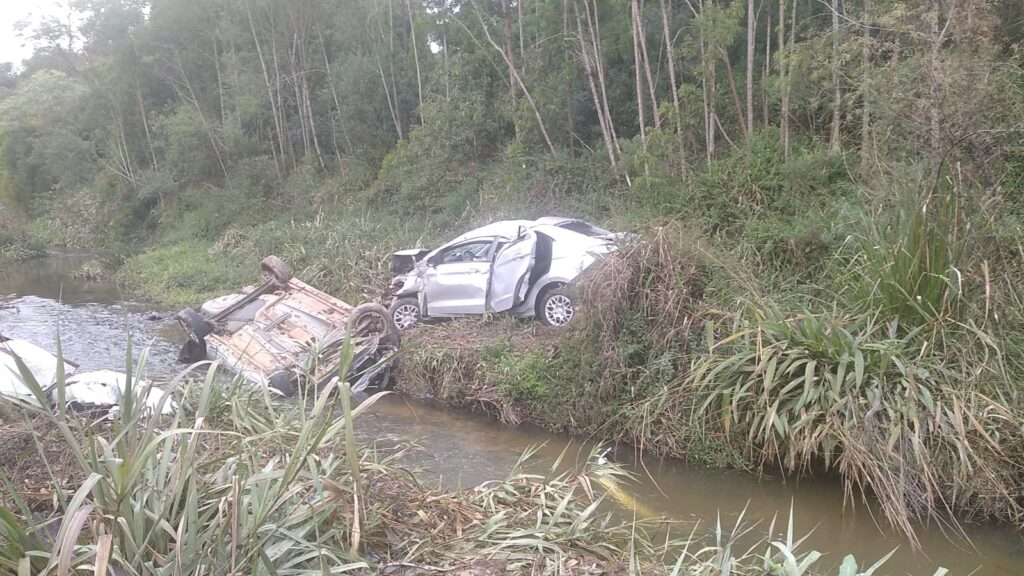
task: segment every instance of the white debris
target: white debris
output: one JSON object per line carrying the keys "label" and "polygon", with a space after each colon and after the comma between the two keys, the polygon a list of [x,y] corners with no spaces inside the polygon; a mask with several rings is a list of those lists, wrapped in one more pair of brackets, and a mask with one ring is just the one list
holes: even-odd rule
{"label": "white debris", "polygon": [[[20,370],[16,359],[20,359],[43,392],[48,395],[51,404],[56,405],[58,401],[58,359],[46,350],[24,340],[9,339],[0,341],[0,395],[38,406],[39,402]],[[124,373],[108,370],[76,373],[76,366],[64,361],[65,384],[64,389],[65,406],[72,410],[104,411],[111,415],[119,413],[126,391],[126,377]],[[170,398],[165,399],[166,393],[146,380],[133,380],[133,396],[142,403],[144,414],[173,414],[178,407]]]}
{"label": "white debris", "polygon": [[[126,392],[126,377],[124,373],[107,370],[78,373],[67,380],[65,388],[65,402],[68,409],[75,410],[109,410],[112,415],[119,412]],[[166,393],[146,380],[133,380],[133,396],[144,404],[143,414],[154,414],[158,409],[160,414],[173,414],[176,409],[175,403],[170,399],[164,400]],[[56,405],[58,392],[55,386],[50,392],[51,401]]]}
{"label": "white debris", "polygon": [[[40,387],[45,391],[57,381],[58,365],[57,358],[45,350],[27,341],[15,339],[0,341],[0,395],[27,401],[34,404],[38,403],[35,396],[25,382],[16,360],[18,357],[28,369]],[[74,374],[75,366],[65,361],[64,366],[65,375]]]}

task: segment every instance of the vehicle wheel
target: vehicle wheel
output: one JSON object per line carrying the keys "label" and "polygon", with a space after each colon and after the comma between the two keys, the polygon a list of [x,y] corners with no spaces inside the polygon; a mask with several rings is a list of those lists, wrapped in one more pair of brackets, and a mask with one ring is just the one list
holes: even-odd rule
{"label": "vehicle wheel", "polygon": [[206,320],[201,314],[192,309],[188,308],[180,311],[176,316],[177,320],[186,333],[189,339],[197,343],[201,341],[208,335],[213,332],[213,325]]}
{"label": "vehicle wheel", "polygon": [[420,312],[418,298],[414,296],[406,296],[395,300],[390,306],[388,311],[394,324],[398,330],[405,330],[417,324],[420,319]]}
{"label": "vehicle wheel", "polygon": [[288,283],[293,277],[289,266],[277,256],[270,255],[261,260],[261,271],[264,281],[272,280],[281,287],[286,287]]}
{"label": "vehicle wheel", "polygon": [[536,314],[543,324],[557,327],[564,326],[572,320],[575,312],[575,298],[563,287],[558,287],[545,290],[537,302]]}
{"label": "vehicle wheel", "polygon": [[393,321],[390,313],[380,304],[370,302],[361,304],[354,309],[349,318],[349,325],[352,336],[363,337],[380,336],[380,344],[388,344],[397,349],[399,342],[398,329]]}
{"label": "vehicle wheel", "polygon": [[285,397],[293,397],[296,391],[294,380],[291,373],[285,370],[281,370],[272,373],[268,379],[268,386]]}
{"label": "vehicle wheel", "polygon": [[203,361],[208,359],[208,352],[205,340],[196,341],[189,337],[184,344],[178,355],[178,361],[183,364],[192,364]]}

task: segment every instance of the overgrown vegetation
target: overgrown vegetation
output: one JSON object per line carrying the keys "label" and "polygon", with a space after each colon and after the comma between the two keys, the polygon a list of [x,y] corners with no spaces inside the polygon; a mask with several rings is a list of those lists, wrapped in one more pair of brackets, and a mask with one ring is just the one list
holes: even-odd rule
{"label": "overgrown vegetation", "polygon": [[[346,385],[328,390],[311,403],[275,404],[260,390],[238,381],[228,387],[216,382],[211,366],[204,381],[186,380],[183,373],[166,388],[182,405],[172,417],[144,413],[140,380],[127,391],[121,412],[109,424],[97,425],[89,415],[24,405],[0,397],[0,410],[14,417],[4,433],[29,433],[28,457],[42,461],[29,491],[17,474],[23,467],[13,461],[2,470],[4,506],[0,507],[0,569],[21,574],[107,574],[109,570],[142,576],[173,572],[186,574],[337,572],[361,573],[437,571],[550,574],[628,573],[638,570],[681,573],[711,573],[728,565],[733,573],[801,576],[820,562],[819,552],[800,552],[791,517],[787,536],[771,544],[756,541],[745,553],[732,547],[751,528],[738,526],[730,533],[719,526],[706,539],[694,531],[676,534],[672,525],[623,523],[602,507],[601,483],[629,481],[614,465],[585,464],[581,469],[537,475],[522,468],[529,454],[505,478],[455,494],[424,486],[399,466],[402,449],[386,455],[356,447],[352,420],[371,407],[377,396],[352,409]],[[46,395],[22,365],[23,379],[45,405]],[[2,458],[23,461],[26,456],[4,452]],[[844,562],[844,571],[857,564],[851,555]],[[69,477],[80,481],[66,488]]]}
{"label": "overgrown vegetation", "polygon": [[59,247],[104,251],[119,266],[118,279],[151,298],[184,305],[255,280],[255,261],[272,252],[288,260],[299,277],[347,300],[359,300],[363,286],[387,283],[387,256],[393,249],[433,245],[471,226],[502,218],[563,214],[593,219],[609,228],[637,230],[643,238],[577,288],[591,311],[560,336],[510,320],[486,328],[460,323],[422,329],[404,366],[406,385],[458,405],[481,406],[510,422],[532,420],[554,429],[620,438],[652,450],[714,464],[790,471],[839,470],[850,489],[881,499],[893,522],[908,531],[912,516],[996,518],[1021,524],[1020,382],[1024,366],[1020,295],[1024,277],[1022,26],[1015,1],[676,0],[358,1],[98,0],[70,3],[75,17],[47,19],[24,31],[37,50],[19,71],[0,71],[0,263]]}

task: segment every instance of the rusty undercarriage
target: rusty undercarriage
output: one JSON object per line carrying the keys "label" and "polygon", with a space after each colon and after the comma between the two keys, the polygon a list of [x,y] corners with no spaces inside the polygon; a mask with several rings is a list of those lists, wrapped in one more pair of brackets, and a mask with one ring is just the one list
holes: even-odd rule
{"label": "rusty undercarriage", "polygon": [[249,382],[266,387],[289,397],[299,389],[319,391],[334,378],[340,377],[349,382],[353,390],[388,386],[391,378],[391,363],[400,343],[398,333],[386,309],[375,303],[365,303],[354,307],[293,277],[287,265],[276,256],[268,256],[261,263],[262,285],[245,287],[241,293],[223,296],[204,303],[197,309],[184,309],[176,316],[188,337],[178,358],[186,364],[206,360],[218,360]]}

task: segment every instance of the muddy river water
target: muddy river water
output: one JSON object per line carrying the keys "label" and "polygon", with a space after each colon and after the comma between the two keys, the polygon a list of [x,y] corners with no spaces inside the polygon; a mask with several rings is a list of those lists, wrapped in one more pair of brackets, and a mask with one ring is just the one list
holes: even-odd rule
{"label": "muddy river water", "polygon": [[[1001,575],[1024,574],[1024,535],[1006,526],[965,526],[970,542],[947,538],[938,527],[920,526],[921,549],[916,551],[904,537],[879,527],[869,505],[845,506],[841,486],[835,479],[801,479],[757,478],[741,472],[702,469],[677,462],[635,457],[629,449],[619,449],[614,456],[636,475],[636,481],[622,484],[612,501],[627,514],[664,516],[683,525],[685,531],[698,522],[698,532],[713,530],[718,514],[729,527],[746,507],[745,521],[761,523],[755,532],[763,532],[776,514],[785,520],[792,505],[798,533],[812,532],[804,549],[814,548],[826,554],[827,564],[838,565],[845,553],[854,553],[862,563],[880,558],[894,548],[900,548],[878,574],[932,575],[940,565],[954,574]],[[78,280],[72,275],[87,258],[60,255],[0,269],[0,333],[53,349],[59,331],[65,356],[87,369],[124,369],[127,333],[130,328],[135,351],[148,348],[147,375],[157,381],[179,372],[176,356],[182,337],[169,309],[131,300],[112,283]],[[408,458],[424,482],[441,482],[450,487],[466,487],[505,476],[525,449],[539,447],[531,465],[542,471],[565,449],[569,459],[587,458],[593,446],[588,442],[527,428],[511,429],[485,417],[447,409],[391,395],[376,404],[356,424],[362,439],[386,444],[413,443],[421,448]]]}

